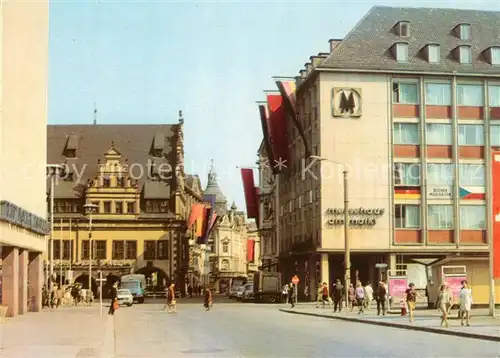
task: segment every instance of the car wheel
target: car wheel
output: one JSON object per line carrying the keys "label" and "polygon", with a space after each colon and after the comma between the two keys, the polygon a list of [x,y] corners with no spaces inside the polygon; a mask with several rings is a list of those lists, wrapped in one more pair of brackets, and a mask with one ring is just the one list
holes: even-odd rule
{"label": "car wheel", "polygon": [[138,303],[142,304],[143,302],[144,304],[144,298],[139,298]]}
{"label": "car wheel", "polygon": [[276,296],[275,298],[274,296],[270,298],[270,302],[273,303],[277,302],[276,301]]}
{"label": "car wheel", "polygon": [[132,305],[132,303],[127,304],[128,307],[131,307]]}

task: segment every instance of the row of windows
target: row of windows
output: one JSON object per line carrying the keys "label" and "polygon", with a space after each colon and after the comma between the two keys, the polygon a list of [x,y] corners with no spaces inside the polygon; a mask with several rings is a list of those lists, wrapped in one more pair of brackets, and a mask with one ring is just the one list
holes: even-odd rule
{"label": "row of windows", "polygon": [[113,214],[111,213],[120,214],[125,214],[123,213],[131,214],[135,213],[135,202],[126,202],[116,201],[114,202],[115,206],[115,209],[113,213],[112,206],[112,202],[110,201],[103,201],[101,206],[99,202],[96,201],[91,203],[98,206],[97,213],[108,214]]}
{"label": "row of windows", "polygon": [[[450,163],[431,163],[427,165],[427,184],[438,186],[452,186],[454,183],[454,164]],[[404,185],[417,186],[421,185],[421,165],[418,163],[394,163],[394,185]],[[484,164],[459,164],[458,168],[459,174],[459,185],[466,186],[486,186],[486,177]]]}
{"label": "row of windows", "polygon": [[[455,229],[453,206],[449,205],[428,205],[427,218],[428,229],[433,230],[450,230]],[[486,206],[469,205],[460,207],[460,230],[486,230]],[[420,211],[421,207],[418,205],[403,205],[397,204],[395,207],[395,228],[400,229],[421,229],[421,215]]]}
{"label": "row of windows", "polygon": [[[480,107],[484,106],[484,87],[479,84],[457,84],[456,101],[458,106],[465,106]],[[431,105],[452,106],[452,88],[451,83],[425,83],[425,105]],[[415,83],[401,83],[395,82],[393,85],[393,103],[406,104],[420,104],[420,97],[419,84]],[[490,107],[500,107],[500,85],[488,85],[488,102]]]}
{"label": "row of windows", "polygon": [[[393,123],[393,140],[394,144],[411,145],[420,145],[419,123]],[[485,137],[484,128],[483,124],[458,124],[458,144],[462,146],[483,146]],[[426,143],[429,145],[452,145],[452,124],[428,123],[425,129]],[[500,125],[490,125],[490,142],[492,146],[500,146]]]}
{"label": "row of windows", "polygon": [[[169,240],[146,240],[144,243],[144,260],[169,260]],[[137,257],[137,240],[113,240],[112,245],[112,260],[135,260]],[[70,240],[54,240],[54,259],[73,260],[72,249]],[[107,259],[107,240],[93,240],[92,243],[93,250],[92,259],[103,260]],[[82,243],[82,259],[89,259],[89,240],[84,240]]]}

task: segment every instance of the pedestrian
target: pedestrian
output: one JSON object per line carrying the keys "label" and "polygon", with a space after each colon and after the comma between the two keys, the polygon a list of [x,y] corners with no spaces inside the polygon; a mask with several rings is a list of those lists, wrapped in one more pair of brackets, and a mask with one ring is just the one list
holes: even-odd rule
{"label": "pedestrian", "polygon": [[356,295],[354,287],[352,283],[349,285],[348,292],[349,301],[348,303],[351,310],[352,313],[354,307],[356,303]]}
{"label": "pedestrian", "polygon": [[289,296],[290,300],[291,308],[294,308],[295,306],[296,298],[296,294],[295,290],[293,286],[293,283],[290,283],[289,286]]}
{"label": "pedestrian", "polygon": [[164,309],[167,309],[168,313],[176,313],[176,308],[175,289],[175,284],[171,283],[167,290],[167,299],[166,304]]}
{"label": "pedestrian", "polygon": [[368,283],[365,287],[364,289],[365,293],[365,306],[369,311],[371,308],[371,303],[373,299],[373,289],[370,283]]}
{"label": "pedestrian", "polygon": [[282,289],[282,299],[287,305],[289,302],[289,285],[284,285]]}
{"label": "pedestrian", "polygon": [[359,307],[358,315],[364,312],[364,307],[365,293],[364,289],[361,284],[361,282],[358,282],[355,291],[356,302]]}
{"label": "pedestrian", "polygon": [[334,312],[338,312],[340,313],[342,309],[342,303],[344,295],[344,288],[340,280],[341,279],[337,279],[334,286],[333,297],[334,295]]}
{"label": "pedestrian", "polygon": [[464,323],[464,319],[465,317],[467,327],[468,326],[470,326],[470,321],[471,307],[473,302],[472,297],[472,292],[470,287],[469,289],[468,283],[465,279],[463,282],[462,280],[462,287],[460,293],[460,312],[461,324],[463,327]]}
{"label": "pedestrian", "polygon": [[322,302],[323,292],[323,286],[321,282],[319,282],[317,288],[317,303],[316,308],[319,308]]}
{"label": "pedestrian", "polygon": [[381,314],[385,316],[386,312],[386,308],[387,290],[383,281],[380,281],[378,285],[377,294],[377,315]]}
{"label": "pedestrian", "polygon": [[118,307],[117,292],[118,283],[114,283],[112,288],[111,289],[110,293],[111,295],[110,307],[108,313],[110,315],[114,315],[115,312]]}
{"label": "pedestrian", "polygon": [[322,307],[325,308],[326,303],[329,303],[331,307],[331,305],[328,288],[328,284],[325,282],[323,282],[322,287]]}
{"label": "pedestrian", "polygon": [[189,298],[192,298],[193,296],[193,288],[190,283],[188,286],[188,292]]}
{"label": "pedestrian", "polygon": [[207,311],[209,311],[211,309],[212,305],[212,293],[210,289],[208,288],[206,288],[205,293],[204,302],[204,306],[206,310]]}
{"label": "pedestrian", "polygon": [[405,299],[406,303],[408,307],[409,317],[409,321],[412,322],[414,321],[414,313],[416,306],[416,301],[418,297],[420,297],[416,290],[415,284],[414,283],[410,283],[408,288],[405,293],[406,294]]}
{"label": "pedestrian", "polygon": [[198,294],[200,297],[202,293],[202,286],[200,285],[198,285],[198,290],[197,288]]}
{"label": "pedestrian", "polygon": [[438,296],[438,302],[437,300],[438,308],[442,313],[441,318],[441,327],[445,327],[448,328],[448,315],[449,311],[448,306],[450,303],[452,299],[446,283],[445,283],[440,286]]}

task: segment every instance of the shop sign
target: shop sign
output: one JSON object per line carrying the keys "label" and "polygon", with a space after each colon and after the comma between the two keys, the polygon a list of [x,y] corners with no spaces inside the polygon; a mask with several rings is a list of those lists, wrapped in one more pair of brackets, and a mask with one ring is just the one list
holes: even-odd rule
{"label": "shop sign", "polygon": [[[386,209],[380,208],[353,208],[349,210],[349,226],[367,227],[366,226],[370,227],[376,225],[377,219],[383,215]],[[340,226],[344,225],[344,209],[338,208],[327,209],[326,214],[329,217],[327,221],[327,226]]]}
{"label": "shop sign", "polygon": [[430,199],[452,199],[453,195],[453,188],[450,186],[435,186],[433,187],[428,187],[427,193],[427,197]]}
{"label": "shop sign", "polygon": [[27,230],[43,235],[47,235],[49,232],[49,226],[48,222],[44,219],[32,213],[25,210],[10,202],[6,201],[0,201],[0,219]]}

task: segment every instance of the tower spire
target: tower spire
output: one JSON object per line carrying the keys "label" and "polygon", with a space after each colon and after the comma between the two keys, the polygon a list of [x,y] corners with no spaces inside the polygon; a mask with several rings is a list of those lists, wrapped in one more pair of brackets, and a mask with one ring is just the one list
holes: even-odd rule
{"label": "tower spire", "polygon": [[93,124],[96,125],[97,123],[97,109],[95,101],[94,104],[93,119]]}
{"label": "tower spire", "polygon": [[184,119],[182,110],[179,110],[178,115],[178,120],[179,124],[183,124],[184,123]]}

